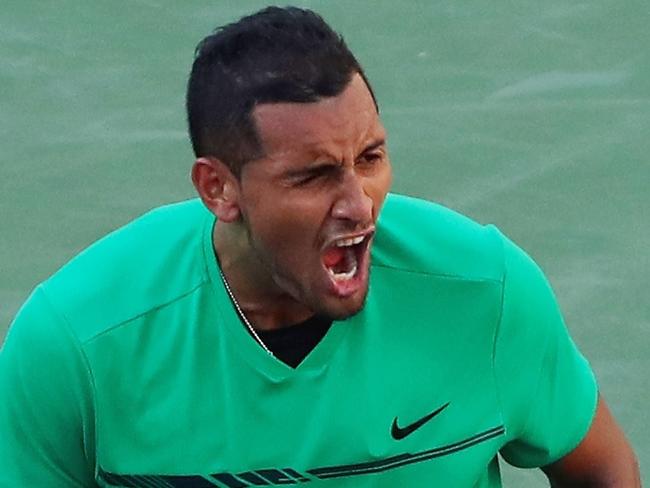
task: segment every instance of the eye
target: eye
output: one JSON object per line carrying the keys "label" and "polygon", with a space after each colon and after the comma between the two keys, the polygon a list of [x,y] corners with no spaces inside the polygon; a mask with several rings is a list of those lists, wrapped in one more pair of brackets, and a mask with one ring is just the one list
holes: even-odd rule
{"label": "eye", "polygon": [[336,166],[325,165],[313,169],[298,176],[295,180],[295,185],[300,187],[309,185],[317,183],[317,182],[326,178],[330,175],[334,173]]}
{"label": "eye", "polygon": [[373,165],[380,162],[383,158],[383,153],[374,151],[376,152],[372,152],[364,153],[362,156],[359,161],[359,163],[369,165]]}
{"label": "eye", "polygon": [[321,175],[311,173],[313,174],[309,174],[302,177],[296,182],[297,186],[303,186],[308,184],[317,180]]}

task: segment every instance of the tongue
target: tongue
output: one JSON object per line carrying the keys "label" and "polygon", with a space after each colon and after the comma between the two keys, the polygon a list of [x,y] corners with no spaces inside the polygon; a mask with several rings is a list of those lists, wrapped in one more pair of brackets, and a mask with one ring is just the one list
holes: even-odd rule
{"label": "tongue", "polygon": [[342,262],[345,257],[345,249],[341,247],[329,247],[325,252],[323,256],[323,262],[326,267],[332,268]]}

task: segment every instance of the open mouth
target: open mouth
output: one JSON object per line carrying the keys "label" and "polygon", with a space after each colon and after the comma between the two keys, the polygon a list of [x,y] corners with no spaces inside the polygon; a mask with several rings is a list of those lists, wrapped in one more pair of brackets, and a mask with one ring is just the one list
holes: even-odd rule
{"label": "open mouth", "polygon": [[357,276],[360,270],[365,265],[365,257],[372,235],[372,231],[361,235],[334,240],[330,245],[325,248],[322,257],[322,262],[329,275],[335,283],[341,283],[350,281]]}

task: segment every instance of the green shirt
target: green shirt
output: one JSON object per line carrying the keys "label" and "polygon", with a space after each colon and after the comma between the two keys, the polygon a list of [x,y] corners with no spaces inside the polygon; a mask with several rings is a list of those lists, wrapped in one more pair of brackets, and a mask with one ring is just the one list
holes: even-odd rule
{"label": "green shirt", "polygon": [[595,411],[597,394],[594,376],[568,335],[550,287],[534,261],[492,227],[484,227],[435,204],[390,194],[381,213],[372,254],[370,289],[365,309],[353,318],[334,323],[323,339],[295,370],[264,352],[241,324],[220,279],[210,234],[216,219],[196,200],[154,210],[88,248],[37,288],[12,323],[0,356],[0,487],[232,487],[269,486],[310,482],[308,486],[365,487],[411,486],[500,487],[497,452],[514,465],[529,467],[546,465],[571,451],[584,437]]}

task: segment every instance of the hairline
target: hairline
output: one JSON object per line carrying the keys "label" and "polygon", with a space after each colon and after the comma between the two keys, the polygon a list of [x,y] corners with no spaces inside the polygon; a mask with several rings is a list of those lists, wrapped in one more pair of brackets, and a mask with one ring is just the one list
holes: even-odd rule
{"label": "hairline", "polygon": [[244,167],[249,163],[262,159],[267,156],[255,115],[255,111],[258,107],[267,105],[297,104],[301,105],[316,104],[326,100],[338,97],[349,87],[353,80],[357,75],[361,78],[368,93],[372,99],[377,114],[379,114],[379,107],[373,90],[366,76],[362,69],[353,69],[350,73],[349,79],[339,92],[331,96],[322,96],[312,101],[305,102],[297,101],[274,101],[254,102],[250,110],[245,115],[250,118],[250,121],[254,130],[258,153],[254,156],[250,157],[238,164],[234,165],[224,162],[238,180],[241,180],[241,174]]}

